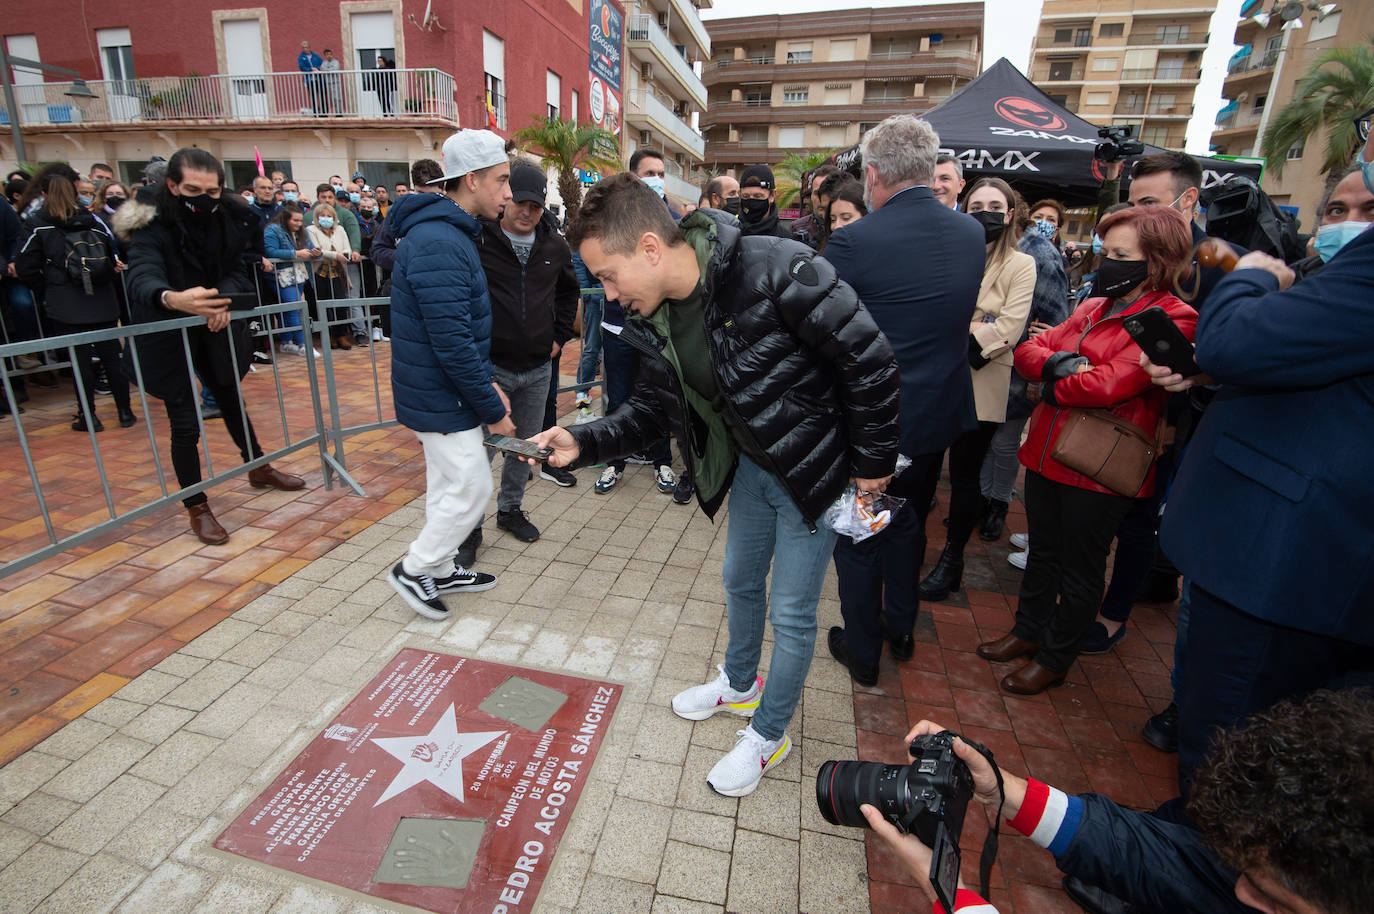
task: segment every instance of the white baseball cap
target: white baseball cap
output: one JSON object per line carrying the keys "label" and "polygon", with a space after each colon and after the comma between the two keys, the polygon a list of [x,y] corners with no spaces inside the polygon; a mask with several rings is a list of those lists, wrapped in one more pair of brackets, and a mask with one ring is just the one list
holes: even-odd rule
{"label": "white baseball cap", "polygon": [[449,137],[444,143],[442,149],[442,163],[445,173],[442,177],[426,182],[431,185],[442,183],[490,166],[507,163],[509,159],[505,150],[505,142],[501,137],[489,130],[463,129]]}

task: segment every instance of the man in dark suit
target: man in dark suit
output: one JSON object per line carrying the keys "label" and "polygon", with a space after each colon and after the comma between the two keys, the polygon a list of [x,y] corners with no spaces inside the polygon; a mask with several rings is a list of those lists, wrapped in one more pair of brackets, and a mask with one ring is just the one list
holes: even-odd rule
{"label": "man in dark suit", "polygon": [[1191,772],[1200,763],[1215,727],[1231,727],[1250,713],[1317,688],[1374,683],[1374,579],[1367,548],[1374,539],[1374,488],[1369,485],[1370,452],[1374,452],[1374,280],[1374,232],[1365,230],[1344,245],[1317,274],[1291,287],[1293,272],[1273,257],[1252,251],[1216,286],[1198,320],[1196,357],[1205,372],[1221,386],[1198,427],[1176,476],[1161,530],[1161,544],[1184,572],[1192,592],[1187,667],[1180,696],[1179,757],[1181,787],[1186,798]]}
{"label": "man in dark suit", "polygon": [[883,635],[880,613],[885,610],[887,633],[896,660],[909,660],[914,648],[912,633],[918,606],[919,573],[926,546],[924,526],[944,452],[960,434],[977,426],[969,363],[969,331],[985,264],[984,231],[978,222],[939,203],[930,188],[940,141],[932,126],[911,114],[889,118],[865,134],[861,149],[866,197],[873,212],[833,233],[824,253],[842,279],[851,284],[894,348],[900,371],[901,453],[911,458],[913,465],[893,481],[887,492],[908,499],[886,530],[855,545],[842,536],[834,552],[845,627],[830,630],[829,649],[862,685],[876,682]]}

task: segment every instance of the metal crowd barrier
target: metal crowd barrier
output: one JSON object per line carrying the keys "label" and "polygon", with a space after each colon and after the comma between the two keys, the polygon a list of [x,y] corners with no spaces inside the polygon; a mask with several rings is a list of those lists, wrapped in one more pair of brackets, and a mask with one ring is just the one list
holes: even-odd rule
{"label": "metal crowd barrier", "polygon": [[[261,273],[258,308],[233,312],[235,320],[258,321],[268,361],[236,382],[235,389],[247,425],[249,410],[254,410],[260,443],[273,436],[279,420],[281,445],[254,460],[226,467],[214,459],[204,417],[198,415],[203,479],[183,489],[171,478],[163,450],[170,443],[155,434],[153,420],[162,413],[161,406],[151,406],[143,382],[145,369],[136,346],[128,360],[132,366],[131,401],[139,403],[156,479],[156,496],[127,509],[117,506],[94,424],[95,407],[80,384],[76,385],[78,413],[86,419],[86,433],[104,501],[103,519],[67,533],[53,517],[62,507],[45,490],[39,463],[56,458],[70,462],[71,451],[34,456],[35,421],[20,411],[14,379],[45,371],[57,373],[78,363],[78,346],[115,339],[126,349],[131,339],[168,331],[179,332],[193,399],[200,402],[187,329],[205,324],[203,317],[187,316],[154,323],[127,324],[108,329],[0,343],[0,385],[9,408],[21,460],[27,476],[48,543],[0,564],[1,578],[168,507],[262,465],[308,449],[316,449],[326,490],[338,482],[362,496],[366,490],[347,472],[347,437],[398,425],[381,388],[391,369],[389,355],[380,357],[369,336],[377,318],[391,305],[388,297],[360,295],[376,286],[362,281],[362,271],[373,266],[367,261],[346,266],[356,297],[338,299],[320,298],[322,287],[313,270],[319,262],[305,263],[316,301],[276,302],[261,300],[264,288],[279,289],[274,273]],[[346,412],[330,339],[336,333],[352,333],[359,318],[367,329],[371,401],[359,418],[357,406]],[[310,411],[305,434],[293,437],[287,407],[296,404],[283,388],[282,362],[275,344],[282,335],[299,329],[303,338]],[[260,380],[263,370],[270,372],[276,408],[275,420],[266,420]],[[16,360],[25,356],[49,360],[35,368],[14,368]],[[301,327],[283,326],[279,315],[299,310]],[[604,371],[586,385],[559,386],[559,393],[604,384]],[[223,336],[236,369],[239,356],[227,331]],[[601,289],[583,289],[583,295],[599,294]],[[10,432],[0,424],[0,441]],[[59,387],[73,382],[59,376]],[[245,383],[254,388],[245,399]],[[331,320],[329,309],[340,309]]]}

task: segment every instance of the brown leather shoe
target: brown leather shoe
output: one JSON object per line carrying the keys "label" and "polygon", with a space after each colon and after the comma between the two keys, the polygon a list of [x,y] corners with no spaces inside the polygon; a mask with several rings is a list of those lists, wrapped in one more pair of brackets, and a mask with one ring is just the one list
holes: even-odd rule
{"label": "brown leather shoe", "polygon": [[218,545],[227,541],[229,537],[228,533],[220,524],[213,515],[207,502],[187,507],[192,530],[203,543],[210,545]]}
{"label": "brown leather shoe", "polygon": [[255,488],[273,488],[285,491],[292,491],[302,489],[305,485],[305,481],[302,477],[281,472],[268,464],[250,470],[247,475],[249,483]]}
{"label": "brown leather shoe", "polygon": [[1037,661],[1032,660],[1020,669],[1004,677],[1001,681],[1001,687],[1006,691],[1017,694],[1028,695],[1038,694],[1051,687],[1059,685],[1065,681],[1066,673],[1053,671],[1040,665]]}
{"label": "brown leather shoe", "polygon": [[979,656],[992,661],[1007,661],[1034,654],[1039,647],[1038,643],[1019,638],[1010,633],[998,640],[982,643],[977,647],[976,652]]}
{"label": "brown leather shoe", "polygon": [[336,348],[344,350],[351,350],[353,345],[349,338],[345,335],[341,335],[336,338]]}

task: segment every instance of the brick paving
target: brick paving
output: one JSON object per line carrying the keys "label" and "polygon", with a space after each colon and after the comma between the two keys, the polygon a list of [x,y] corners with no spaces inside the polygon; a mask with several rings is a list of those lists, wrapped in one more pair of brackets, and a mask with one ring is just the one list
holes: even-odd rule
{"label": "brick paving", "polygon": [[[840,621],[833,574],[825,582],[816,661],[791,731],[799,749],[743,801],[718,797],[704,785],[705,772],[734,741],[737,718],[689,724],[666,709],[672,693],[712,676],[726,639],[720,572],[725,527],[655,491],[650,468],[633,467],[610,496],[593,495],[589,470],[572,490],[532,482],[525,503],[545,537],[526,546],[488,526],[478,567],[502,575],[496,590],[455,600],[454,619],[439,624],[417,618],[383,581],[422,516],[423,464],[412,434],[396,427],[347,439],[348,465],[369,495],[323,489],[314,449],[280,462],[307,477],[302,493],[258,492],[237,479],[210,491],[211,503],[233,537],[223,547],[205,547],[188,534],[182,510],[173,507],[0,581],[0,862],[0,911],[306,911],[375,912],[374,904],[209,850],[214,836],[400,647],[414,646],[625,682],[627,690],[536,911],[907,911],[923,908],[918,893],[887,853],[859,830],[830,827],[815,810],[813,774],[829,757],[903,761],[900,739],[910,724],[926,716],[985,742],[1009,770],[1146,809],[1174,794],[1174,760],[1139,741],[1140,724],[1167,703],[1174,607],[1138,605],[1127,637],[1108,656],[1082,659],[1065,686],[1033,699],[1003,696],[995,685],[1003,670],[976,657],[974,646],[1008,627],[1020,574],[1006,564],[1007,542],[969,545],[966,590],[921,615],[917,655],[900,669],[887,656],[876,688],[855,688],[825,651],[824,630]],[[68,430],[71,394],[37,389],[24,417],[59,523],[74,530],[104,508],[85,437]],[[992,891],[1002,912],[1073,912],[1049,855],[1016,836],[1004,836]],[[12,557],[42,542],[22,461],[10,460],[0,476],[0,557]],[[110,426],[98,438],[121,499],[156,487],[146,430]],[[367,349],[337,354],[346,424],[376,418]],[[257,431],[269,450],[283,437],[269,374],[248,380]],[[303,362],[286,368],[288,423],[309,415]],[[237,463],[221,427],[210,427],[214,460]],[[930,521],[929,563],[943,546],[939,512]],[[965,861],[975,861],[983,828],[966,828]],[[0,446],[14,446],[12,422],[4,420]],[[1026,529],[1014,505],[1008,532]],[[575,347],[563,359],[565,374],[575,367]]]}

